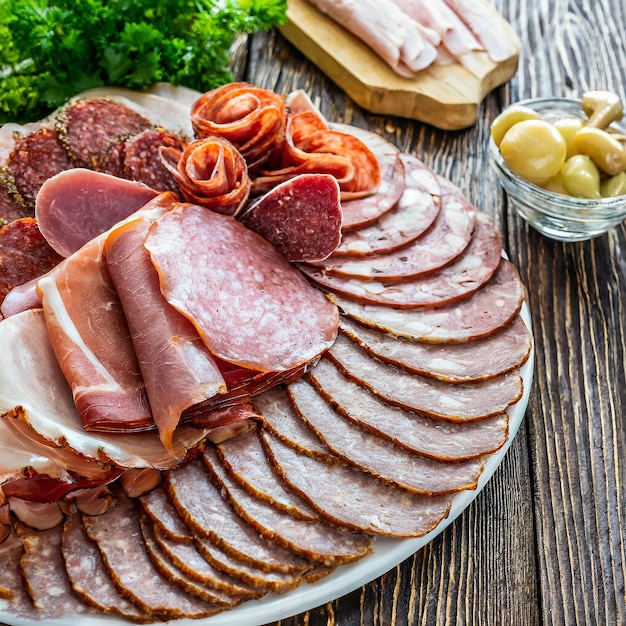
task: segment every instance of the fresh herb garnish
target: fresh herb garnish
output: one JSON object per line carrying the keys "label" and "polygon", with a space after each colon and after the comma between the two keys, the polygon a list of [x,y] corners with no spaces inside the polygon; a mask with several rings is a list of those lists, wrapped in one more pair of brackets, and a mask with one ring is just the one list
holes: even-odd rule
{"label": "fresh herb garnish", "polygon": [[162,3],[151,0],[1,0],[0,5],[0,122],[36,120],[66,102],[68,98],[86,89],[102,86],[121,86],[141,90],[159,81],[166,81],[205,91],[233,80],[229,70],[229,50],[237,34],[268,30],[285,21],[286,0],[168,0]]}

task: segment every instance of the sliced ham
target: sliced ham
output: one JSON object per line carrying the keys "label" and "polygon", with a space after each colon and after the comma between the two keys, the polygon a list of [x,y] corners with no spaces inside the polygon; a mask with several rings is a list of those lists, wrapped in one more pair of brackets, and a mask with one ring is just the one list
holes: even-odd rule
{"label": "sliced ham", "polygon": [[225,361],[260,371],[284,371],[314,359],[331,345],[336,335],[339,317],[336,309],[321,293],[310,286],[301,274],[286,261],[270,244],[235,220],[196,206],[181,205],[158,220],[151,228],[145,244],[159,273],[161,289],[168,301],[193,322],[210,351]]}

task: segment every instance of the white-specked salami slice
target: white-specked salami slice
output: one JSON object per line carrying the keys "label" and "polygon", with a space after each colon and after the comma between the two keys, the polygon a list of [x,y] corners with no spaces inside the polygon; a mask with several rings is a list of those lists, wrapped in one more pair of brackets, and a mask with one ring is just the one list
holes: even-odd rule
{"label": "white-specked salami slice", "polygon": [[372,474],[378,478],[413,492],[428,495],[450,493],[462,490],[475,488],[483,467],[482,458],[454,463],[428,458],[411,452],[402,447],[390,445],[388,441],[364,429],[337,413],[309,382],[301,379],[288,386],[288,393],[298,412],[307,423],[333,452],[346,462]]}
{"label": "white-specked salami slice", "polygon": [[472,341],[454,344],[432,344],[405,339],[374,329],[368,328],[345,317],[340,320],[340,330],[353,341],[365,348],[373,356],[409,371],[451,382],[463,382],[494,377],[522,365],[526,360],[530,352],[532,341],[531,335],[521,317],[517,315],[512,322],[490,336]]}
{"label": "white-specked salami slice", "polygon": [[220,459],[232,477],[252,495],[271,503],[275,506],[300,519],[315,520],[319,519],[317,514],[309,505],[290,490],[286,488],[268,461],[260,441],[257,429],[253,429],[247,433],[231,439],[218,445],[217,449]]}
{"label": "white-specked salami slice", "polygon": [[321,513],[334,522],[350,528],[376,534],[398,537],[413,537],[422,536],[430,531],[449,514],[450,496],[425,496],[415,494],[380,480],[370,474],[347,464],[327,464],[298,453],[264,431],[263,439],[272,460],[285,480],[304,497]]}
{"label": "white-specked salami slice", "polygon": [[67,573],[73,589],[87,604],[104,613],[113,613],[134,621],[146,621],[148,617],[146,613],[122,596],[112,581],[96,543],[91,540],[84,529],[81,515],[76,509],[69,513],[63,528],[62,541],[62,552]]}
{"label": "white-specked salami slice", "polygon": [[397,204],[370,226],[343,233],[341,242],[332,256],[347,255],[358,257],[364,255],[387,253],[410,243],[419,237],[433,224],[441,209],[441,189],[437,178],[425,164],[414,156],[402,152],[400,156],[405,168],[405,188]]}
{"label": "white-specked salami slice", "polygon": [[503,259],[491,280],[467,299],[442,307],[406,309],[395,309],[387,306],[366,304],[332,294],[328,296],[336,303],[344,314],[369,326],[397,336],[430,343],[451,343],[462,342],[487,336],[495,332],[510,322],[519,313],[525,294],[525,289],[514,266],[508,261]]}
{"label": "white-specked salami slice", "polygon": [[[313,265],[323,269],[326,273],[368,280],[397,282],[428,274],[453,262],[467,247],[472,237],[476,220],[476,211],[459,190],[448,183],[442,183],[443,194],[441,210],[432,228],[409,244],[397,250],[355,258],[334,256],[322,262]],[[500,243],[498,238],[494,245],[493,253],[499,255],[499,251],[494,247]],[[458,268],[467,273],[468,264],[466,269]]]}
{"label": "white-specked salami slice", "polygon": [[285,371],[315,358],[333,342],[337,331],[338,315],[336,308],[297,271],[271,244],[236,220],[195,205],[179,205],[153,224],[145,244],[159,273],[162,291],[169,302],[193,322],[210,351],[225,361],[260,371]]}
{"label": "white-specked salami slice", "polygon": [[522,392],[522,380],[518,369],[493,378],[482,381],[452,384],[410,373],[371,357],[364,349],[347,339],[344,335],[340,335],[328,355],[349,378],[372,391],[392,404],[431,416],[453,421],[463,421],[482,418],[502,412],[520,399]]}
{"label": "white-specked salami slice", "polygon": [[373,543],[372,538],[364,534],[338,529],[321,522],[299,520],[265,502],[250,495],[229,477],[223,468],[214,449],[206,448],[203,453],[203,459],[222,489],[225,490],[230,501],[239,514],[243,517],[264,536],[299,554],[304,558],[325,566],[334,566],[354,561],[363,557],[371,552]]}
{"label": "white-specked salami slice", "polygon": [[295,412],[284,389],[277,387],[254,398],[254,402],[261,415],[264,427],[287,444],[301,452],[323,460],[331,459],[333,455],[328,449]]}
{"label": "white-specked salami slice", "polygon": [[307,377],[320,393],[341,415],[357,424],[361,428],[369,431],[415,453],[438,460],[453,461],[474,458],[495,452],[505,443],[508,435],[508,417],[505,412],[485,419],[454,423],[432,418],[391,405],[346,377],[337,366],[327,359],[322,359]]}
{"label": "white-specked salami slice", "polygon": [[[460,256],[451,264],[439,270],[398,282],[373,279],[369,280],[344,276],[330,275],[319,269],[304,265],[300,268],[313,280],[323,288],[367,303],[384,305],[397,308],[406,308],[440,306],[465,298],[478,289],[490,279],[497,268],[501,258],[501,241],[499,233],[487,215],[483,213],[476,212],[476,224],[470,243]],[[417,261],[415,258],[407,267],[414,273]]]}
{"label": "white-specked salami slice", "polygon": [[190,544],[193,540],[193,535],[190,529],[183,520],[163,487],[157,487],[148,493],[140,497],[139,500],[144,510],[152,520],[170,540],[180,543]]}
{"label": "white-specked salami slice", "polygon": [[343,220],[342,231],[346,232],[356,229],[360,229],[372,224],[396,205],[403,193],[405,186],[404,165],[397,148],[378,134],[352,126],[340,125],[333,125],[332,127],[355,136],[366,144],[376,157],[380,165],[382,179],[377,191],[371,195],[342,202],[343,214]]}
{"label": "white-specked salami slice", "polygon": [[170,619],[207,617],[218,612],[222,608],[187,594],[179,587],[162,576],[152,563],[141,534],[139,522],[139,513],[140,509],[135,501],[118,494],[118,503],[105,514],[98,516],[83,516],[83,523],[89,537],[96,542],[111,576],[118,589],[135,604],[155,618],[166,620]]}
{"label": "white-specked salami slice", "polygon": [[207,537],[219,547],[236,558],[262,570],[296,574],[300,574],[309,567],[309,563],[292,552],[260,536],[256,530],[236,513],[231,505],[223,499],[219,489],[212,481],[207,470],[201,461],[196,460],[173,472],[167,473],[166,480],[168,492],[180,514],[196,535]]}

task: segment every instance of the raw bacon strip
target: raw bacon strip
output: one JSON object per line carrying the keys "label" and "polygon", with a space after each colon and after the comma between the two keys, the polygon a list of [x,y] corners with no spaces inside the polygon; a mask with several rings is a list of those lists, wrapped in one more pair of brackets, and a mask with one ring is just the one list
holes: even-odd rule
{"label": "raw bacon strip", "polygon": [[183,198],[189,202],[197,204],[226,215],[236,215],[243,209],[250,194],[251,184],[246,164],[242,156],[232,143],[219,137],[207,137],[188,143],[182,150],[172,147],[161,147],[160,152],[163,164],[176,180]]}
{"label": "raw bacon strip", "polygon": [[[150,225],[157,217],[152,213],[150,218],[145,217],[125,223],[109,232],[105,243],[104,252],[108,271],[121,304],[130,333],[155,423],[165,448],[171,449],[173,434],[184,410],[226,391],[226,385],[217,365],[191,322],[168,303],[161,294],[158,275],[143,245]],[[162,208],[164,213],[172,206],[167,204]],[[213,426],[220,426],[220,422],[216,420]]]}
{"label": "raw bacon strip", "polygon": [[157,196],[157,192],[141,183],[124,180],[114,176],[81,168],[76,168],[58,174],[48,179],[42,186],[36,201],[36,218],[43,235],[49,243],[61,256],[66,257],[77,251],[85,244],[135,212]]}
{"label": "raw bacon strip", "polygon": [[267,503],[250,496],[247,492],[228,477],[218,460],[214,449],[206,448],[203,453],[203,460],[222,489],[224,489],[230,502],[240,515],[269,540],[275,541],[305,558],[325,566],[334,566],[358,560],[371,552],[373,543],[372,538],[364,534],[337,529],[320,522],[299,520]]}
{"label": "raw bacon strip", "polygon": [[87,244],[58,267],[53,276],[48,275],[39,281],[38,287],[51,341],[60,366],[72,389],[75,404],[86,430],[97,431],[128,432],[144,430],[153,427],[154,423],[126,320],[118,297],[111,282],[103,256],[104,238],[99,238]]}
{"label": "raw bacon strip", "polygon": [[405,175],[405,188],[395,207],[383,215],[373,225],[343,233],[341,243],[331,256],[347,255],[359,257],[365,255],[387,253],[411,243],[421,235],[433,224],[441,209],[441,189],[436,177],[417,157],[401,152],[400,157],[404,165]]}
{"label": "raw bacon strip", "polygon": [[262,236],[279,249],[290,262],[321,260],[327,258],[337,247],[341,239],[342,210],[339,198],[339,186],[335,178],[327,174],[302,174],[282,183],[254,202],[245,212],[241,219],[244,224]]}
{"label": "raw bacon strip", "polygon": [[115,614],[134,621],[147,621],[147,614],[123,597],[113,583],[104,563],[102,556],[97,546],[89,537],[84,528],[81,515],[76,509],[70,511],[63,527],[61,546],[65,568],[73,591],[89,606],[105,614]]}
{"label": "raw bacon strip", "polygon": [[[164,620],[173,619],[207,617],[221,611],[220,607],[187,594],[180,588],[163,577],[153,565],[142,537],[139,522],[139,512],[135,501],[125,497],[120,494],[116,505],[105,514],[92,517],[83,515],[83,523],[88,536],[96,542],[112,579],[114,583],[121,593],[153,618]],[[143,573],[138,577],[137,572]]]}
{"label": "raw bacon strip", "polygon": [[289,264],[271,244],[233,219],[195,206],[181,205],[158,220],[151,228],[145,244],[160,275],[161,289],[166,299],[193,322],[210,351],[220,359],[263,372],[288,370],[314,359],[332,344],[336,335],[339,317],[336,308],[317,290],[310,286],[300,272]]}
{"label": "raw bacon strip", "polygon": [[508,418],[505,412],[486,419],[454,423],[431,418],[391,405],[348,378],[329,359],[323,359],[309,375],[308,379],[325,399],[344,417],[351,420],[361,428],[373,433],[413,452],[436,460],[455,461],[474,458],[496,452],[505,442],[508,435]]}
{"label": "raw bacon strip", "polygon": [[275,147],[281,143],[285,132],[286,116],[284,99],[275,93],[243,82],[236,82],[219,87],[204,94],[197,99],[192,106],[190,115],[193,127],[198,137],[221,136],[235,145],[241,153],[251,169],[266,160]]}
{"label": "raw bacon strip", "polygon": [[235,558],[264,571],[300,574],[310,567],[309,563],[292,552],[271,541],[266,540],[249,524],[237,515],[229,503],[223,499],[218,488],[213,482],[202,462],[198,460],[188,464],[176,471],[166,474],[166,487],[168,493],[185,522],[197,536],[207,538]]}
{"label": "raw bacon strip", "polygon": [[[501,243],[500,234],[486,214],[478,212],[476,216],[476,227],[471,240],[464,252],[452,264],[431,273],[396,282],[381,280],[367,280],[343,276],[329,275],[318,269],[302,265],[301,270],[323,288],[370,304],[379,304],[399,308],[407,308],[440,306],[457,301],[470,295],[488,282],[498,267],[501,257]],[[402,271],[412,273],[416,271],[413,259]],[[395,281],[402,277],[394,276]],[[402,255],[398,256],[401,263]]]}
{"label": "raw bacon strip", "polygon": [[369,473],[384,481],[415,493],[426,495],[442,494],[475,488],[483,467],[483,459],[479,459],[452,463],[445,461],[435,460],[412,453],[403,448],[390,445],[388,441],[360,428],[354,423],[340,416],[320,395],[310,384],[301,379],[290,385],[288,389],[289,396],[298,413],[325,443],[334,454],[351,465]]}
{"label": "raw bacon strip", "polygon": [[321,263],[311,264],[323,269],[326,273],[365,279],[395,282],[415,278],[442,268],[454,261],[470,244],[477,218],[475,209],[455,186],[441,180],[442,207],[432,227],[420,237],[402,248],[386,253],[371,254],[360,258],[342,257],[333,257]]}
{"label": "raw bacon strip", "polygon": [[519,312],[525,296],[525,289],[514,266],[508,261],[503,259],[491,280],[468,299],[443,307],[399,310],[385,306],[364,304],[332,294],[328,297],[340,308],[343,313],[367,326],[375,328],[393,335],[430,343],[451,343],[462,342],[487,336],[495,332],[510,322]]}
{"label": "raw bacon strip", "polygon": [[372,391],[392,404],[428,415],[454,421],[463,421],[487,417],[501,412],[519,400],[522,392],[522,382],[519,369],[485,381],[451,384],[409,373],[373,358],[362,348],[351,342],[344,335],[340,335],[328,355],[349,378]]}
{"label": "raw bacon strip", "polygon": [[317,520],[318,516],[307,504],[286,488],[267,461],[259,436],[257,428],[245,434],[223,443],[216,447],[221,461],[231,476],[235,480],[252,495],[271,503],[276,507],[300,519],[311,520]]}
{"label": "raw bacon strip", "polygon": [[343,463],[327,464],[298,453],[267,433],[263,433],[263,440],[272,461],[283,478],[315,508],[332,522],[357,531],[396,537],[416,537],[425,535],[447,516],[450,508],[450,496],[426,496],[414,494],[379,480],[370,474]]}
{"label": "raw bacon strip", "polygon": [[42,235],[35,219],[30,217],[13,220],[10,224],[0,228],[0,304],[2,304],[8,293],[16,286],[40,277],[61,262],[62,257],[56,253]]}
{"label": "raw bacon strip", "polygon": [[440,345],[411,341],[358,324],[343,316],[340,322],[340,328],[349,338],[363,347],[373,356],[411,372],[440,379],[449,382],[463,382],[494,377],[522,365],[528,357],[532,343],[532,337],[521,317],[517,316],[513,321],[502,329],[485,338],[462,343]]}

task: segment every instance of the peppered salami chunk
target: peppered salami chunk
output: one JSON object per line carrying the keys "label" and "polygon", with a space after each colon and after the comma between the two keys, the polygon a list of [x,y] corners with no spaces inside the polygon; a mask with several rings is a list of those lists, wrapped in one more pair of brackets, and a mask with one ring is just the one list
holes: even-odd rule
{"label": "peppered salami chunk", "polygon": [[14,183],[8,174],[4,171],[0,170],[0,227],[9,223],[14,220],[26,217],[32,217],[33,213],[32,208],[27,208],[24,204],[17,201],[15,195],[11,190],[15,189]]}

